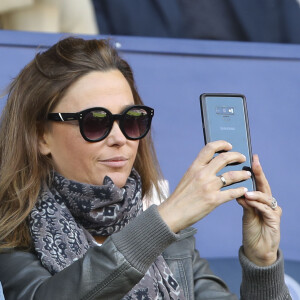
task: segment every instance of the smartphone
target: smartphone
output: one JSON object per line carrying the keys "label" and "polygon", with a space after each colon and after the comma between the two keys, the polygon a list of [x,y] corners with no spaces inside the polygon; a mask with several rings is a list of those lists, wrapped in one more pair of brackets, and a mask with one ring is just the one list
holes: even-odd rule
{"label": "smartphone", "polygon": [[218,140],[224,140],[232,144],[232,151],[239,152],[246,156],[246,160],[244,163],[230,164],[221,170],[217,175],[220,175],[228,171],[245,170],[249,170],[252,174],[251,178],[222,188],[223,190],[231,188],[245,187],[250,191],[255,191],[255,180],[251,169],[252,161],[252,154],[250,134],[248,116],[245,96],[240,94],[215,94],[207,93],[200,95],[200,103],[202,119],[202,123],[205,143]]}

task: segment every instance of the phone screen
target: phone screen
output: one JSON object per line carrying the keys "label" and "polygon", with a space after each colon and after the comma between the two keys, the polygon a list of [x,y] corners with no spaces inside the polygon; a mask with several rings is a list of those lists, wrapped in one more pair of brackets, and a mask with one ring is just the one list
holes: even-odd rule
{"label": "phone screen", "polygon": [[[246,99],[243,95],[233,94],[202,94],[200,98],[203,129],[204,133],[205,143],[218,140],[225,140],[233,145],[232,151],[240,152],[246,156],[246,162],[239,164],[232,164],[227,166],[216,175],[220,175],[231,170],[251,170],[252,154],[248,119],[246,103]],[[250,191],[255,190],[255,184],[253,178],[222,188],[225,189],[240,187],[246,187]]]}

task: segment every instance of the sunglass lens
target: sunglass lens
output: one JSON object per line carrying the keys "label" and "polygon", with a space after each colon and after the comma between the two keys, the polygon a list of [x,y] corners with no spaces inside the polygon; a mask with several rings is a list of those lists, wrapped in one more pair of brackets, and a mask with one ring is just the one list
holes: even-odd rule
{"label": "sunglass lens", "polygon": [[110,127],[110,120],[108,115],[107,112],[100,110],[94,110],[96,111],[91,111],[85,115],[84,119],[83,120],[83,127],[84,133],[88,139],[93,140],[97,140],[105,136],[107,133]]}
{"label": "sunglass lens", "polygon": [[145,134],[148,131],[150,123],[149,121],[150,119],[148,113],[145,109],[141,108],[131,108],[125,115],[123,121],[123,127],[125,132],[129,138],[139,138]]}

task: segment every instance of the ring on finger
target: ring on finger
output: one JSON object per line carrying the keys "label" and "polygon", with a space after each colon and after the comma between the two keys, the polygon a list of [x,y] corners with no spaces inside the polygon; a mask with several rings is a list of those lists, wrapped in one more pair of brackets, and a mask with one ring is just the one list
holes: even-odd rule
{"label": "ring on finger", "polygon": [[278,205],[277,200],[273,197],[272,196],[270,208],[271,207],[274,211]]}
{"label": "ring on finger", "polygon": [[221,175],[218,176],[221,180],[224,187],[226,184],[226,179]]}

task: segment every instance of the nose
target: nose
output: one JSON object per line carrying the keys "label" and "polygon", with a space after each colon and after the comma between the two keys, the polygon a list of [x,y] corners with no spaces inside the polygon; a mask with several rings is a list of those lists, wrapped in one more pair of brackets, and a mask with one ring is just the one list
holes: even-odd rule
{"label": "nose", "polygon": [[126,138],[122,132],[119,126],[119,125],[118,121],[114,121],[112,128],[107,138],[107,144],[110,146],[115,146],[113,145],[121,146],[125,144],[127,139]]}

